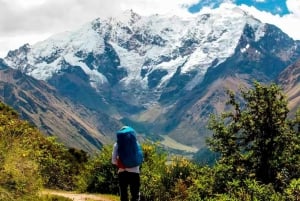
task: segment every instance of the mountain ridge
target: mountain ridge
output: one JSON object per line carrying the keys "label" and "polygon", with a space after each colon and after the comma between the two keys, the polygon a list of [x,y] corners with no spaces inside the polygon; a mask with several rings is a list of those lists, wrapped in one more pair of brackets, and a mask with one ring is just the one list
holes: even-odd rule
{"label": "mountain ridge", "polygon": [[288,106],[291,111],[292,111],[292,115],[296,113],[296,109],[298,109],[300,104],[300,59],[294,63],[286,68],[279,76],[277,80],[277,82],[281,85],[283,89],[286,94],[288,101]]}
{"label": "mountain ridge", "polygon": [[94,20],[76,31],[54,36],[32,46],[26,45],[17,50],[10,51],[4,61],[10,66],[38,79],[43,80],[54,87],[59,94],[89,109],[106,114],[126,124],[138,127],[140,132],[147,135],[167,135],[184,144],[200,148],[204,146],[204,139],[209,133],[205,127],[209,114],[219,112],[225,108],[224,85],[237,90],[239,86],[251,86],[251,82],[255,79],[266,84],[274,81],[285,68],[295,62],[300,56],[300,42],[292,39],[278,28],[273,25],[262,23],[239,8],[232,9],[221,9],[191,18],[170,17],[155,15],[146,17],[138,15],[132,11],[125,13],[121,20],[113,18]]}
{"label": "mountain ridge", "polygon": [[[43,81],[40,81],[28,76],[17,70],[12,69],[5,65],[0,60],[0,100],[17,110],[22,118],[27,120],[36,126],[45,134],[49,136],[55,136],[61,142],[70,147],[81,149],[90,153],[92,153],[100,149],[105,144],[112,143],[112,139],[114,139],[114,130],[120,127],[121,125],[118,121],[98,112],[91,111],[61,96],[56,92],[55,88]],[[103,126],[105,122],[109,123],[112,128]]]}

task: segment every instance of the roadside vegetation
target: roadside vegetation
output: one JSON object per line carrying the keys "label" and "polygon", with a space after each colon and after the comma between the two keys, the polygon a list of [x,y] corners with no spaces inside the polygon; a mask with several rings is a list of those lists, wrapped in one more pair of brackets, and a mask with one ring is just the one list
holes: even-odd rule
{"label": "roadside vegetation", "polygon": [[[233,201],[237,200],[248,201],[257,200],[280,201],[300,201],[300,109],[291,119],[287,118],[289,112],[285,96],[279,87],[275,84],[265,85],[255,82],[253,88],[240,90],[239,94],[228,91],[228,108],[222,115],[212,115],[208,127],[214,134],[207,140],[208,150],[202,153],[209,162],[207,163],[176,156],[170,158],[160,145],[152,142],[144,142],[143,147],[145,160],[141,168],[141,200],[148,201],[198,201],[202,200],[213,201]],[[45,188],[59,190],[118,195],[117,170],[111,163],[112,145],[105,146],[95,155],[91,156],[83,151],[66,147],[53,137],[46,137],[36,128],[29,123],[20,119],[17,113],[5,104],[0,103],[0,201],[34,201],[41,200],[48,201],[52,200],[67,201],[68,199],[57,196],[41,195],[41,190]]]}

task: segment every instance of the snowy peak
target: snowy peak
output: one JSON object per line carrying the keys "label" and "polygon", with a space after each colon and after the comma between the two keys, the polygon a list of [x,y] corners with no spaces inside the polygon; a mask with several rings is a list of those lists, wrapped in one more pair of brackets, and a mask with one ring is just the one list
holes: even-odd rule
{"label": "snowy peak", "polygon": [[126,11],[119,18],[99,18],[84,25],[79,29],[72,32],[61,33],[28,47],[26,51],[18,50],[12,52],[4,59],[10,66],[20,69],[39,80],[50,80],[55,76],[62,73],[68,68],[79,67],[88,76],[90,85],[98,91],[114,86],[132,88],[149,92],[155,90],[154,100],[158,100],[162,92],[167,86],[171,86],[175,77],[189,77],[188,81],[184,78],[183,90],[191,90],[201,83],[208,69],[218,66],[235,53],[246,25],[253,28],[256,42],[264,35],[265,25],[248,15],[242,9],[222,7],[208,13],[184,17],[161,15],[141,16],[131,10]]}
{"label": "snowy peak", "polygon": [[[172,59],[176,59],[173,55],[180,49],[184,48],[188,45],[192,45],[194,50],[200,50],[201,55],[198,53],[192,56],[191,60],[184,66],[183,71],[189,71],[189,67],[193,69],[193,57],[214,58],[215,60],[216,52],[224,58],[232,54],[246,22],[249,17],[239,9],[220,9],[213,13],[185,18],[154,15],[146,17],[141,16],[131,10],[126,11],[118,18],[97,19],[91,22],[86,24],[76,31],[58,34],[47,39],[32,46],[26,56],[29,65],[38,67],[53,64],[47,68],[49,72],[45,74],[34,72],[39,70],[33,68],[31,72],[25,71],[38,79],[47,79],[59,70],[58,64],[62,59],[73,60],[73,63],[78,63],[78,53],[82,56],[86,56],[90,53],[98,55],[103,54],[105,46],[104,42],[105,40],[117,49],[119,48],[119,53],[140,58],[138,63],[131,63],[128,61],[121,62],[121,65],[128,69],[130,65],[138,68],[142,68],[143,63],[150,59],[158,62],[160,55],[164,55]],[[6,59],[11,66],[17,67],[16,63],[8,56]],[[208,49],[214,51],[210,51],[209,55],[205,53]],[[181,63],[186,61],[186,59],[179,59]],[[206,65],[203,70],[209,67]],[[207,63],[212,63],[211,59]],[[29,68],[24,66],[21,68]],[[222,58],[217,59],[222,61]]]}
{"label": "snowy peak", "polygon": [[119,16],[114,19],[116,19],[120,22],[124,24],[126,24],[130,25],[134,24],[142,18],[139,14],[135,13],[132,9],[128,10],[127,10],[124,12]]}

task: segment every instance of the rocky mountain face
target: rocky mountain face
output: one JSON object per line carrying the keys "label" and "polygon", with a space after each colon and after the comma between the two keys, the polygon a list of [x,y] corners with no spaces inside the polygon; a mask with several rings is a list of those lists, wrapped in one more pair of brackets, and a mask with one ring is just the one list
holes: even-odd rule
{"label": "rocky mountain face", "polygon": [[288,98],[288,103],[289,108],[292,112],[292,114],[295,114],[296,110],[299,109],[300,103],[300,60],[299,60],[294,63],[288,67],[280,74],[278,79],[277,82],[282,86],[284,91],[285,91]]}
{"label": "rocky mountain face", "polygon": [[[37,80],[17,70],[10,68],[3,63],[3,60],[0,60],[0,100],[17,110],[22,118],[27,120],[40,128],[43,133],[56,136],[59,141],[67,145],[67,146],[85,150],[90,153],[92,153],[100,149],[104,143],[111,143],[116,131],[121,125],[117,120],[111,118],[105,114],[95,111],[90,110],[78,104],[75,104],[66,98],[59,95],[55,89],[45,82]],[[108,123],[111,127],[105,127]]]}
{"label": "rocky mountain face", "polygon": [[[209,114],[223,111],[225,107],[224,103],[226,99],[224,95],[226,87],[236,90],[241,86],[250,86],[254,79],[266,83],[274,81],[283,70],[300,58],[300,42],[293,40],[275,26],[262,23],[239,8],[225,9],[221,8],[209,13],[186,18],[156,15],[144,17],[130,11],[117,18],[97,19],[85,25],[79,30],[59,34],[32,46],[25,45],[16,50],[9,52],[4,61],[7,65],[39,80],[43,80],[57,90],[59,94],[90,110],[101,113],[137,128],[139,132],[148,135],[167,135],[178,142],[190,146],[200,148],[204,146],[205,138],[209,133],[206,128],[207,119]],[[79,119],[87,119],[91,116],[81,115]],[[105,124],[107,130],[112,125]]]}

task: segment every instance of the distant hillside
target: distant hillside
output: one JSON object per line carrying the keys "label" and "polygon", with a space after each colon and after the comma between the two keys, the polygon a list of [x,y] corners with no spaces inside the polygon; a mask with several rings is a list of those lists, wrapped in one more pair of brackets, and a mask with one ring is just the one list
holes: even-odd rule
{"label": "distant hillside", "polygon": [[288,105],[292,113],[295,113],[296,109],[299,108],[300,108],[300,58],[298,61],[291,65],[283,71],[280,75],[278,79],[278,83],[283,87],[283,89],[287,95],[289,103]]}
{"label": "distant hillside", "polygon": [[[9,68],[0,62],[0,99],[18,111],[23,119],[29,120],[46,134],[57,136],[59,140],[68,146],[78,148],[90,152],[98,150],[104,144],[112,143],[115,131],[122,125],[116,120],[111,118],[105,114],[98,111],[93,111],[86,108],[81,105],[72,102],[66,98],[59,95],[55,89],[47,84],[46,82],[37,80],[20,72],[20,71]],[[108,123],[110,127],[105,126]]]}

